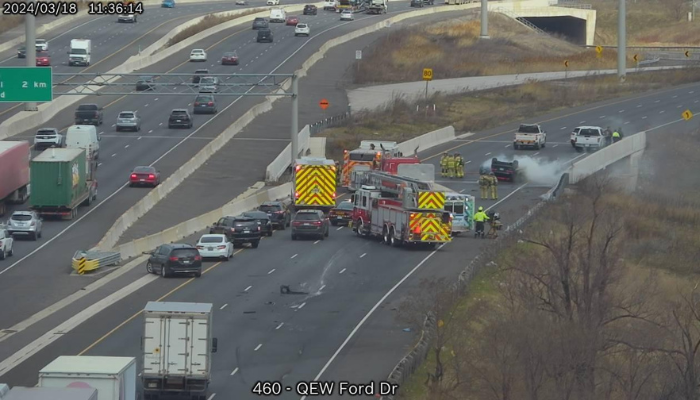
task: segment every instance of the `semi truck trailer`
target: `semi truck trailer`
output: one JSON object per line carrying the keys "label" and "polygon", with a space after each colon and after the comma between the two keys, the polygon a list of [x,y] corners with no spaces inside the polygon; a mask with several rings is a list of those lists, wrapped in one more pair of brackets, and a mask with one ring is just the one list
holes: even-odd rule
{"label": "semi truck trailer", "polygon": [[6,213],[6,204],[20,204],[25,202],[29,197],[30,191],[30,166],[31,152],[29,143],[25,141],[0,141],[0,217]]}
{"label": "semi truck trailer", "polygon": [[93,388],[51,388],[33,387],[29,388],[25,387],[13,387],[5,397],[0,397],[0,400],[98,400],[97,394],[97,390]]}

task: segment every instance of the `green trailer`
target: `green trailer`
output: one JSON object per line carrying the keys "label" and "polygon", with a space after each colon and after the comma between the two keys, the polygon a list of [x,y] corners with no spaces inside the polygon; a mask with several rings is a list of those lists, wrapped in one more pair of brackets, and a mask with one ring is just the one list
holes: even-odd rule
{"label": "green trailer", "polygon": [[80,204],[90,205],[97,195],[97,183],[92,174],[94,169],[86,157],[86,150],[78,148],[52,148],[46,150],[32,160],[30,170],[31,194],[30,201],[31,209],[43,216],[59,217],[70,220],[77,216],[77,210]]}

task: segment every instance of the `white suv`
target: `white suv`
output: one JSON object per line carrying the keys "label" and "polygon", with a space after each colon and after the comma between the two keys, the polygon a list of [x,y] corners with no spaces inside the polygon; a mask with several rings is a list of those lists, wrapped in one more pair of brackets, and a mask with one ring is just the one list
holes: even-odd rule
{"label": "white suv", "polygon": [[307,38],[310,34],[310,28],[308,24],[304,23],[298,23],[295,28],[295,36],[301,36],[299,35],[307,36]]}
{"label": "white suv", "polygon": [[13,239],[9,232],[0,224],[0,260],[2,260],[9,256],[13,256]]}
{"label": "white suv", "polygon": [[46,39],[36,39],[35,42],[36,49],[40,51],[44,52],[48,51],[48,43]]}

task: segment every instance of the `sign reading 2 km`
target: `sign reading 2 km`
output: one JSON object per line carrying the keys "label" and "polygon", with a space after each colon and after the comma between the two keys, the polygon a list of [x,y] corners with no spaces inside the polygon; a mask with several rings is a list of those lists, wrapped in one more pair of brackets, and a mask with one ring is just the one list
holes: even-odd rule
{"label": "sign reading 2 km", "polygon": [[49,102],[53,100],[52,67],[0,67],[0,102]]}
{"label": "sign reading 2 km", "polygon": [[423,71],[423,80],[428,81],[432,81],[433,77],[433,72],[432,68],[424,68]]}

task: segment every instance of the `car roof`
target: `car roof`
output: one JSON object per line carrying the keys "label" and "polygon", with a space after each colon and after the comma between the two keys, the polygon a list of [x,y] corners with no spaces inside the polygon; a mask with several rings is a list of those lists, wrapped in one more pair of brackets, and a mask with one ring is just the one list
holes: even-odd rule
{"label": "car roof", "polygon": [[203,234],[200,238],[200,240],[205,237],[220,237],[224,238],[227,236],[223,234]]}
{"label": "car roof", "polygon": [[598,129],[602,130],[602,127],[596,126],[579,126],[574,129]]}
{"label": "car roof", "polygon": [[205,52],[203,51],[205,50],[200,48],[199,48],[192,49],[192,52],[197,51]]}
{"label": "car roof", "polygon": [[306,209],[308,210],[300,210],[296,213],[299,214],[312,213],[316,214],[320,212],[320,210],[310,209]]}
{"label": "car roof", "polygon": [[241,215],[233,217],[228,217],[235,220],[244,221],[254,221],[255,219],[253,218]]}
{"label": "car roof", "polygon": [[258,219],[258,218],[263,219],[268,219],[268,217],[267,213],[260,211],[247,211],[249,212],[245,212],[242,216],[245,217],[249,216]]}
{"label": "car roof", "polygon": [[188,110],[186,109],[173,109],[172,112],[188,112]]}
{"label": "car roof", "polygon": [[136,111],[133,111],[123,110],[119,112],[121,113],[119,114],[124,113],[136,113]]}
{"label": "car roof", "polygon": [[208,73],[209,71],[208,69],[204,68],[203,69],[199,69],[195,70],[195,73]]}
{"label": "car roof", "polygon": [[173,243],[171,244],[166,244],[163,246],[167,246],[173,249],[181,249],[185,248],[192,249],[197,249],[193,245],[181,243]]}
{"label": "car roof", "polygon": [[284,203],[277,201],[266,201],[268,202],[264,202],[260,205],[281,205]]}
{"label": "car roof", "polygon": [[11,214],[14,215],[33,215],[33,212],[31,211],[15,211]]}
{"label": "car roof", "polygon": [[154,79],[154,77],[149,75],[145,75],[143,76],[139,76],[139,79]]}

